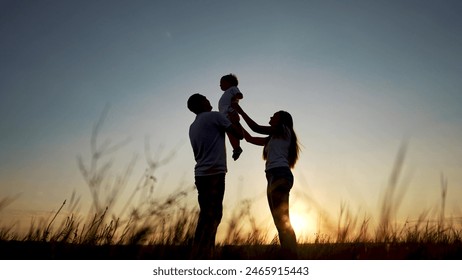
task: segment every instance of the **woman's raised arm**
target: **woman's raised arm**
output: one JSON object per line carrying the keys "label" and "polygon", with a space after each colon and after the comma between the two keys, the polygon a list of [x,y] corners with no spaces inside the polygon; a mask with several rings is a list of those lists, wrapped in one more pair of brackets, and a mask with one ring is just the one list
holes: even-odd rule
{"label": "woman's raised arm", "polygon": [[237,103],[234,103],[232,106],[242,117],[250,128],[255,132],[260,134],[264,134],[268,135],[272,134],[272,130],[271,126],[263,126],[258,124],[249,117]]}
{"label": "woman's raised arm", "polygon": [[244,137],[246,141],[252,144],[260,146],[264,146],[266,143],[267,139],[264,137],[255,137],[251,136],[243,127],[242,131],[243,130]]}

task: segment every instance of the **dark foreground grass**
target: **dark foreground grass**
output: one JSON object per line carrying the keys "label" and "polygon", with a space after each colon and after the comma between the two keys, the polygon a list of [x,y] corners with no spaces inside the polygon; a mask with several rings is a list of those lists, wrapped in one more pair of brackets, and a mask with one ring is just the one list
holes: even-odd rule
{"label": "dark foreground grass", "polygon": [[[65,243],[41,242],[7,241],[0,241],[0,258],[4,260],[162,260],[190,260],[190,247],[185,245],[80,245]],[[393,244],[385,243],[337,243],[333,244],[299,244],[298,259],[311,260],[441,260],[462,259],[462,243],[449,244],[417,243],[397,243]],[[275,245],[223,245],[217,247],[213,259],[222,260],[268,260],[280,258],[279,246]]]}

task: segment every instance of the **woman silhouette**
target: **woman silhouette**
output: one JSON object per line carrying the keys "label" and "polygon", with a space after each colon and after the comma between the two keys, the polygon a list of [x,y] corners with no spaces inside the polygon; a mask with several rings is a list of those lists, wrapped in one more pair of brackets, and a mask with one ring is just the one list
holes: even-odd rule
{"label": "woman silhouette", "polygon": [[267,197],[271,213],[276,227],[278,231],[281,248],[284,258],[297,258],[297,247],[296,236],[290,221],[289,212],[289,194],[293,184],[294,179],[291,170],[297,161],[300,150],[296,134],[293,128],[293,120],[291,115],[285,111],[277,111],[270,119],[269,126],[263,126],[258,124],[249,117],[237,103],[234,107],[252,130],[257,133],[267,135],[267,137],[254,137],[244,130],[244,137],[247,142],[264,147],[263,152],[263,158],[266,162],[265,169],[267,181]]}

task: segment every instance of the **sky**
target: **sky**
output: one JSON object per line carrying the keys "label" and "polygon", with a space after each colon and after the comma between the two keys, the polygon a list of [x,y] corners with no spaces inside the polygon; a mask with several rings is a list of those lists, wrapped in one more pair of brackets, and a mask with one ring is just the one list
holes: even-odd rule
{"label": "sky", "polygon": [[[413,220],[425,211],[436,211],[441,203],[441,181],[447,181],[448,189],[446,216],[461,217],[462,175],[462,37],[462,3],[458,1],[360,1],[256,1],[117,1],[12,1],[0,0],[0,198],[15,198],[0,214],[5,225],[18,218],[27,225],[34,216],[54,211],[75,192],[84,206],[91,201],[89,189],[79,169],[78,158],[89,165],[92,129],[106,111],[98,142],[126,143],[108,156],[114,163],[110,174],[121,173],[134,155],[138,155],[125,195],[129,194],[146,169],[146,142],[152,147],[149,156],[156,160],[170,159],[155,170],[157,195],[162,199],[182,187],[192,187],[194,160],[188,137],[188,129],[195,116],[186,107],[187,97],[196,92],[206,95],[216,110],[220,95],[219,78],[228,73],[236,73],[244,98],[239,103],[256,122],[265,125],[274,111],[285,110],[292,114],[296,133],[302,146],[300,159],[294,170],[295,182],[291,195],[292,218],[309,220],[306,230],[313,231],[320,212],[329,212],[335,220],[342,205],[347,205],[356,213],[377,213],[400,147],[405,147],[405,157],[399,183],[404,192],[398,215]],[[243,198],[252,200],[254,214],[270,222],[265,199],[266,183],[261,148],[242,142],[242,157],[234,163],[229,152],[225,200],[225,216],[230,214]],[[193,194],[189,204],[194,207],[197,203]]]}

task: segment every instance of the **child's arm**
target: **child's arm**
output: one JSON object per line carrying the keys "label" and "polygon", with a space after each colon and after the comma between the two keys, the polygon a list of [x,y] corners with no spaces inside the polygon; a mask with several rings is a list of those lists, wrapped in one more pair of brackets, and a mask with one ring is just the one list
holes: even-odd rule
{"label": "child's arm", "polygon": [[243,99],[243,94],[240,92],[237,93],[233,96],[231,101],[233,102],[231,103],[236,103],[241,99]]}

